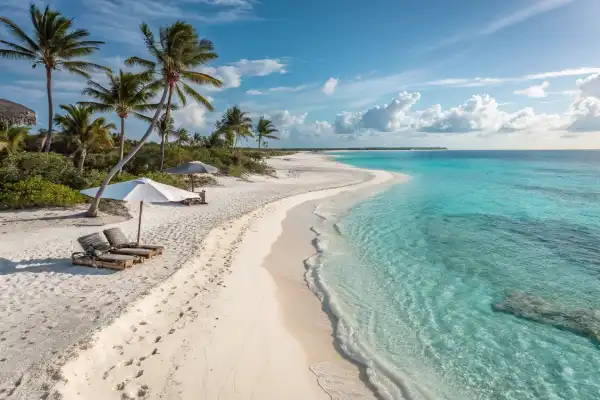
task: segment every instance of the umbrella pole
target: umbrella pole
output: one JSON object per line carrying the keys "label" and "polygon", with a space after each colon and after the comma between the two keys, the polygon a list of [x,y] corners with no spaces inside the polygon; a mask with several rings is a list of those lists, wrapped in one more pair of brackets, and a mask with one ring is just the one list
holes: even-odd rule
{"label": "umbrella pole", "polygon": [[140,209],[139,214],[138,229],[137,238],[137,242],[138,246],[140,244],[141,226],[142,217],[143,207],[143,201],[140,201]]}
{"label": "umbrella pole", "polygon": [[194,177],[191,173],[190,177],[191,181],[191,191],[194,192]]}

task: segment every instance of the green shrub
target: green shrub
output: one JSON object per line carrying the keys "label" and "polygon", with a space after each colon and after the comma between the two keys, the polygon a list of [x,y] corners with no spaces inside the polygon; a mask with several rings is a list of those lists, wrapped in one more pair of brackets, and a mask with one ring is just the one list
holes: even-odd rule
{"label": "green shrub", "polygon": [[54,153],[32,153],[23,152],[11,154],[2,160],[2,165],[0,168],[0,185],[22,181],[35,176],[40,176],[44,179],[50,182],[70,186],[71,182],[77,178],[79,173],[70,159],[61,155]]}
{"label": "green shrub", "polygon": [[16,183],[6,183],[0,193],[0,208],[24,208],[37,207],[58,206],[65,207],[85,202],[85,196],[74,190],[66,186],[50,182],[44,179],[40,176],[35,176]]}

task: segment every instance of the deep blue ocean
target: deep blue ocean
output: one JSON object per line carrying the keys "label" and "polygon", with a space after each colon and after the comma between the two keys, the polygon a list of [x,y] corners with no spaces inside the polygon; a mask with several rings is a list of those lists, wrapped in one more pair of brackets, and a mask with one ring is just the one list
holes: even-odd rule
{"label": "deep blue ocean", "polygon": [[368,367],[368,376],[385,399],[600,399],[600,346],[588,337],[493,310],[491,305],[502,301],[506,295],[518,291],[546,301],[565,311],[600,309],[600,151],[417,151],[413,152],[366,152],[334,153],[338,161],[360,167],[405,173],[411,177],[408,183],[399,184],[358,205],[338,220],[335,229],[320,236],[322,255],[317,273],[329,296],[330,307],[340,320],[336,334],[346,352]]}

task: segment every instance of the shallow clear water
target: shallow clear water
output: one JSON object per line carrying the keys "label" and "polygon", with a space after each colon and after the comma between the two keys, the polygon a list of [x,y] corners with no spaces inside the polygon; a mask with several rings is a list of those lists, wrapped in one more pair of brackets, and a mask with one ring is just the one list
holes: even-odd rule
{"label": "shallow clear water", "polygon": [[371,380],[386,398],[429,399],[600,399],[600,347],[588,338],[542,324],[491,311],[491,305],[502,300],[506,294],[517,291],[533,294],[567,309],[586,308],[600,309],[600,151],[450,151],[446,152],[369,152],[337,154],[339,161],[361,167],[403,172],[411,176],[409,183],[396,186],[355,207],[337,223],[338,230],[322,228],[319,244],[323,252],[314,273],[328,297],[332,311],[340,317],[337,335],[347,352],[367,365]]}

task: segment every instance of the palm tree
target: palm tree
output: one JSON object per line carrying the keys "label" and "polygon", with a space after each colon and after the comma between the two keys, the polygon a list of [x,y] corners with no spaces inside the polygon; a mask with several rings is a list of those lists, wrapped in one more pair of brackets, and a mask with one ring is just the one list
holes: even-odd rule
{"label": "palm tree", "polygon": [[185,128],[180,128],[174,132],[172,136],[174,137],[177,144],[180,145],[189,144],[193,141],[189,134]]}
{"label": "palm tree", "polygon": [[[155,61],[148,60],[137,57],[132,57],[126,60],[126,64],[144,67],[149,71],[156,71],[158,66],[161,70],[156,83],[168,86],[168,95],[166,107],[166,119],[170,119],[172,97],[175,92],[182,105],[187,105],[187,95],[211,111],[214,109],[210,102],[185,81],[200,85],[209,84],[216,87],[221,86],[221,81],[207,74],[193,71],[192,69],[208,63],[218,57],[214,50],[213,42],[206,39],[200,39],[192,26],[182,21],[179,21],[170,26],[160,28],[159,35],[160,41],[156,43],[153,34],[145,23],[140,26],[149,52]],[[161,171],[164,166],[164,158],[161,162]]]}
{"label": "palm tree", "polygon": [[55,121],[62,129],[62,134],[66,136],[72,144],[74,144],[79,155],[78,169],[83,172],[84,163],[88,149],[95,148],[104,148],[112,146],[111,129],[116,129],[115,125],[106,121],[103,117],[97,118],[92,120],[93,114],[93,110],[90,106],[78,105],[61,105],[60,108],[65,111],[65,115],[58,115],[54,117]]}
{"label": "palm tree", "polygon": [[28,35],[10,19],[0,16],[0,25],[4,25],[20,44],[0,40],[8,49],[0,49],[0,57],[11,59],[18,59],[32,61],[34,68],[39,65],[44,65],[46,76],[46,85],[48,104],[48,128],[44,151],[49,152],[52,138],[52,120],[53,112],[52,89],[52,72],[64,69],[71,73],[85,77],[90,78],[88,71],[95,70],[106,70],[107,68],[97,64],[82,60],[82,58],[91,54],[99,49],[99,45],[105,42],[86,40],[90,33],[84,29],[71,29],[73,20],[67,18],[60,13],[46,6],[43,14],[37,6],[31,4],[30,11],[30,16],[34,31],[33,38]]}
{"label": "palm tree", "polygon": [[106,87],[92,80],[87,81],[88,87],[83,90],[83,94],[94,98],[97,102],[89,101],[78,102],[80,104],[90,106],[93,111],[104,112],[115,112],[120,119],[120,134],[119,141],[120,152],[119,161],[123,159],[124,153],[125,131],[125,121],[130,114],[143,121],[150,122],[152,119],[141,113],[154,109],[158,105],[149,103],[157,90],[156,85],[152,86],[149,82],[151,75],[145,74],[126,72],[120,70],[118,75],[114,75],[111,71],[106,73],[109,83]]}
{"label": "palm tree", "polygon": [[252,130],[252,121],[246,112],[242,112],[238,105],[227,109],[221,121],[217,123],[217,130],[223,134],[229,145],[235,148],[240,138],[253,137]]}
{"label": "palm tree", "polygon": [[269,120],[264,117],[260,117],[260,118],[256,127],[256,131],[258,144],[258,148],[261,149],[261,142],[264,142],[264,138],[277,140],[280,138],[274,134],[279,132],[275,127],[272,121]]}
{"label": "palm tree", "polygon": [[23,143],[27,137],[29,132],[29,127],[25,126],[10,125],[8,126],[3,126],[0,130],[0,150],[5,149],[9,152],[15,152],[20,150]]}
{"label": "palm tree", "polygon": [[211,135],[207,136],[201,136],[199,139],[199,143],[202,147],[207,148],[218,148],[225,147],[226,143],[222,137],[222,133],[217,130],[215,130]]}
{"label": "palm tree", "polygon": [[190,144],[193,146],[201,146],[204,142],[205,137],[201,135],[202,134],[195,132],[197,133],[194,133],[190,141]]}
{"label": "palm tree", "polygon": [[162,170],[164,164],[165,152],[165,147],[168,142],[168,138],[173,135],[174,131],[174,124],[173,119],[167,119],[166,113],[163,114],[158,123],[157,128],[158,133],[161,138],[161,143],[160,148],[161,154],[160,163],[160,167]]}
{"label": "palm tree", "polygon": [[220,86],[222,82],[209,75],[196,72],[191,70],[218,57],[213,51],[213,43],[205,39],[200,39],[192,26],[183,22],[176,22],[175,24],[160,29],[159,42],[155,41],[154,36],[146,24],[142,22],[141,29],[148,52],[153,57],[154,61],[133,57],[126,61],[131,65],[141,65],[158,78],[156,82],[160,82],[163,87],[163,93],[151,123],[146,132],[137,145],[118,163],[109,172],[99,189],[88,211],[88,216],[96,216],[102,194],[112,178],[140,149],[155,129],[166,100],[166,109],[167,119],[170,119],[171,101],[173,91],[176,90],[179,98],[185,100],[182,90],[209,109],[213,109],[212,105],[202,96],[186,83],[182,79],[198,84],[210,84],[214,86]]}

